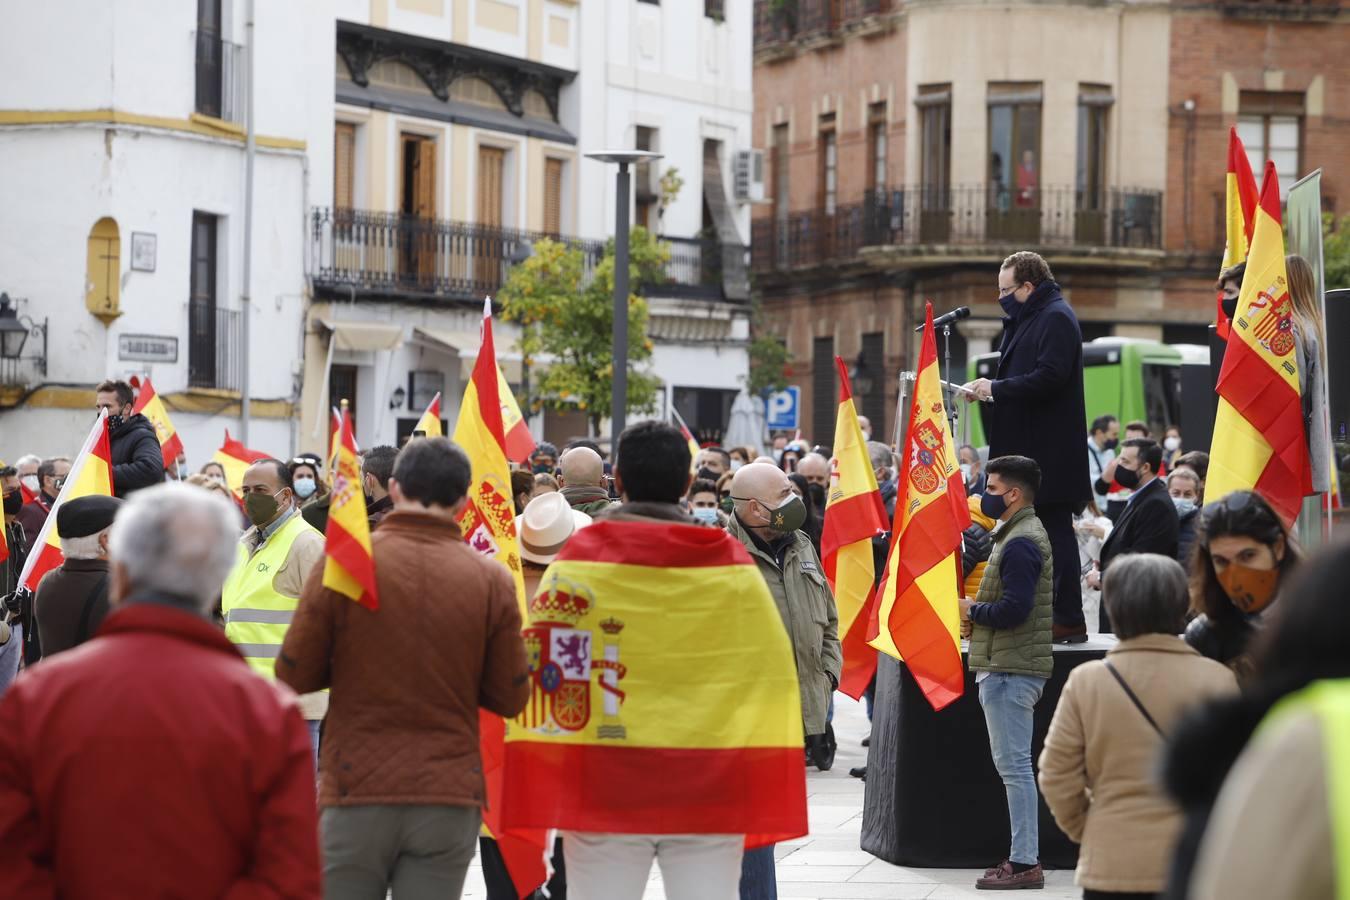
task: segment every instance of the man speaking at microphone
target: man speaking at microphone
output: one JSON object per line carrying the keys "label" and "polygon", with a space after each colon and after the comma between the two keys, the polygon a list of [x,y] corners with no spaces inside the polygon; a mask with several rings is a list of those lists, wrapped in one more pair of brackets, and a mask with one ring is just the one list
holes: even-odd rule
{"label": "man speaking at microphone", "polygon": [[1054,576],[1053,639],[1059,643],[1080,643],[1088,638],[1081,598],[1079,553],[1071,517],[1082,509],[1091,495],[1087,459],[1081,448],[1086,424],[1084,399],[1082,338],[1078,321],[1044,259],[1034,252],[1020,251],[1005,259],[998,274],[999,303],[1005,313],[998,366],[994,380],[980,378],[967,384],[967,399],[992,400],[989,436],[989,459],[1020,454],[1036,460],[1043,474],[1035,508],[1051,542]]}

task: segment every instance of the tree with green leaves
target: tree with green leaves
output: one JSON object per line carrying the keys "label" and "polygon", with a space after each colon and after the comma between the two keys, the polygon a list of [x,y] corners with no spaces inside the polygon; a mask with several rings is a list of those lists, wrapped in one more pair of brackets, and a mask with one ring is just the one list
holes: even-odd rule
{"label": "tree with green leaves", "polygon": [[1343,216],[1338,224],[1330,213],[1323,213],[1324,230],[1323,249],[1324,283],[1326,289],[1350,288],[1350,215]]}
{"label": "tree with green leaves", "polygon": [[[584,252],[578,247],[546,239],[537,242],[529,259],[513,267],[497,298],[502,305],[502,319],[519,323],[522,333],[517,345],[527,367],[545,356],[549,360],[534,371],[528,408],[575,409],[585,412],[598,435],[602,420],[611,414],[613,370],[612,333],[613,328],[614,242],[608,240],[603,256],[587,278]],[[647,336],[648,308],[644,298],[630,292],[628,304],[628,338],[627,411],[654,412],[661,383],[657,377],[637,367],[651,358],[654,346]],[[630,233],[629,284],[635,286],[662,282],[670,250],[642,227],[634,227]]]}
{"label": "tree with green leaves", "polygon": [[786,387],[789,355],[785,342],[769,332],[765,324],[761,300],[753,301],[750,327],[751,339],[748,349],[749,365],[746,380],[747,393],[756,397],[765,391],[781,391]]}

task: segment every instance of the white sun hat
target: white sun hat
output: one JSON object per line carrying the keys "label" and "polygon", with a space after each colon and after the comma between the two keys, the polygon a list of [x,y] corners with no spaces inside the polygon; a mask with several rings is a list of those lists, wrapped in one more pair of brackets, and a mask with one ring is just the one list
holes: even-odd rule
{"label": "white sun hat", "polygon": [[529,502],[516,520],[521,555],[524,560],[540,565],[547,565],[551,563],[570,537],[578,530],[592,523],[591,516],[571,508],[567,500],[559,492],[549,492],[536,497]]}

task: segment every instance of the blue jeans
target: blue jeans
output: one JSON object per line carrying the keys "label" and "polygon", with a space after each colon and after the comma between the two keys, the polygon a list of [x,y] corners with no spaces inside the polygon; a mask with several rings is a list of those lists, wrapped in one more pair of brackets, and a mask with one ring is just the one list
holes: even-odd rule
{"label": "blue jeans", "polygon": [[1038,794],[1033,772],[1031,754],[1034,706],[1042,695],[1047,679],[1043,677],[993,672],[979,682],[979,699],[985,715],[994,765],[1005,785],[1011,830],[1010,861],[1031,866],[1038,862]]}
{"label": "blue jeans", "polygon": [[773,844],[744,852],[739,887],[739,900],[777,900],[776,877],[776,868]]}
{"label": "blue jeans", "polygon": [[306,720],[306,724],[311,738],[315,771],[318,770],[320,738],[320,733],[322,724],[322,720]]}

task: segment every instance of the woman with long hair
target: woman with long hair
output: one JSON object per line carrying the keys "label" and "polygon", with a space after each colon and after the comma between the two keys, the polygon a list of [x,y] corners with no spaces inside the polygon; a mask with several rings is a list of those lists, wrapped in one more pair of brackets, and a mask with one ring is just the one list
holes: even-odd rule
{"label": "woman with long hair", "polygon": [[1313,490],[1318,493],[1325,493],[1331,489],[1332,450],[1330,440],[1326,385],[1326,339],[1314,270],[1308,260],[1296,253],[1286,257],[1286,267],[1296,349],[1304,428],[1308,444]]}
{"label": "woman with long hair", "polygon": [[1287,575],[1298,565],[1301,555],[1285,524],[1258,492],[1236,491],[1205,505],[1201,512],[1191,576],[1191,610],[1195,617],[1185,631],[1185,641],[1203,655],[1229,666],[1244,684],[1251,676],[1250,642],[1263,625]]}

